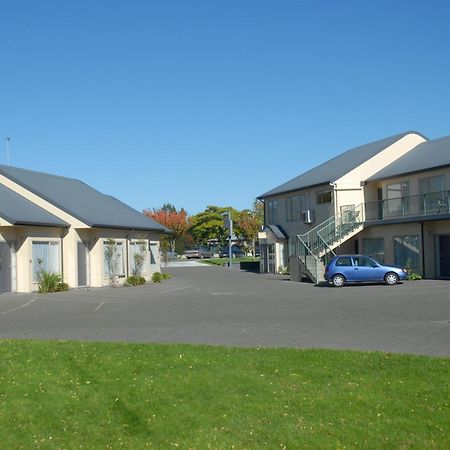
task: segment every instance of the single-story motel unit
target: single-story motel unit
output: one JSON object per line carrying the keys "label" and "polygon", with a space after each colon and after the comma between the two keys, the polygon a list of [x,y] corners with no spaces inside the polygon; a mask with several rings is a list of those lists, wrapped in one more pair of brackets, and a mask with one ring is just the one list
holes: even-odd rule
{"label": "single-story motel unit", "polygon": [[353,148],[283,184],[270,190],[259,197],[265,204],[265,228],[259,233],[262,272],[277,272],[289,266],[292,279],[298,281],[306,277],[316,282],[323,280],[324,266],[332,254],[360,253],[370,255],[382,262],[404,267],[426,278],[450,279],[450,136],[430,141],[419,133],[411,131]]}
{"label": "single-story motel unit", "polygon": [[111,283],[106,256],[107,249],[113,241],[115,248],[115,273],[119,283],[123,283],[128,276],[136,274],[136,253],[140,256],[140,274],[148,280],[154,272],[160,271],[159,243],[161,235],[168,231],[164,227],[113,197],[101,193],[79,180],[4,165],[0,165],[0,292],[31,292],[37,290],[38,270],[60,273],[69,287],[100,287]]}

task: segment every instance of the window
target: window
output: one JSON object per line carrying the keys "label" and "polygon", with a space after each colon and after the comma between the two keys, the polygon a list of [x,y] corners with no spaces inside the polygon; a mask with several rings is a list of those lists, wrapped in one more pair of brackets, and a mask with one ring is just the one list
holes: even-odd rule
{"label": "window", "polygon": [[322,204],[331,203],[333,199],[333,191],[319,191],[321,192],[317,192],[317,196],[316,201],[317,204]]}
{"label": "window", "polygon": [[440,175],[436,176],[419,179],[419,193],[421,194],[436,193],[445,191],[445,175]]}
{"label": "window", "polygon": [[352,266],[352,261],[350,257],[340,257],[336,262],[336,266]]}
{"label": "window", "polygon": [[268,202],[268,224],[276,224],[278,220],[278,202],[275,200],[273,200]]}
{"label": "window", "polygon": [[130,271],[131,274],[140,276],[148,274],[147,261],[147,241],[134,241],[129,244]]}
{"label": "window", "polygon": [[362,256],[358,256],[360,257],[355,257],[353,258],[355,266],[364,267],[372,267],[374,266],[374,262],[372,259]]}
{"label": "window", "polygon": [[385,254],[384,249],[384,242],[383,238],[364,238],[362,242],[363,253],[373,258],[381,263],[384,263]]}
{"label": "window", "polygon": [[109,278],[114,275],[116,275],[120,277],[124,277],[125,275],[123,243],[112,240],[108,240],[103,242],[104,262],[104,274],[105,278]]}
{"label": "window", "polygon": [[439,207],[443,202],[448,201],[447,196],[445,192],[445,178],[444,174],[439,176],[436,176],[419,179],[419,192],[423,197],[419,203],[420,207],[420,211],[430,211],[439,210]]}
{"label": "window", "polygon": [[47,272],[57,273],[61,273],[60,264],[60,259],[59,242],[55,242],[47,241],[48,242],[32,241],[32,279],[34,283],[38,282],[38,274],[41,269]]}
{"label": "window", "polygon": [[409,193],[409,181],[392,184],[386,186],[387,212],[390,213],[403,213],[408,211],[409,207],[408,197]]}
{"label": "window", "polygon": [[158,244],[155,242],[151,242],[149,245],[150,258],[150,262],[151,266],[153,266],[152,270],[154,270],[156,265],[157,265]]}
{"label": "window", "polygon": [[412,271],[417,273],[419,270],[419,237],[416,235],[408,235],[406,236],[394,237],[394,246],[395,264],[401,267],[409,267]]}
{"label": "window", "polygon": [[299,195],[295,196],[291,196],[286,199],[286,222],[298,221],[300,220],[301,212],[304,208],[306,203],[304,195]]}

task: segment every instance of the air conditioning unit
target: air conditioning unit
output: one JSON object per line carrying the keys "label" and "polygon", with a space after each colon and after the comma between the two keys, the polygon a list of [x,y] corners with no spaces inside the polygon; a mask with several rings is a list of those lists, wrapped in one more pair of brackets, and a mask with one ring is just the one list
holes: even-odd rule
{"label": "air conditioning unit", "polygon": [[311,210],[309,209],[302,212],[303,218],[303,222],[306,224],[310,224],[314,222],[315,220],[314,214],[314,210]]}

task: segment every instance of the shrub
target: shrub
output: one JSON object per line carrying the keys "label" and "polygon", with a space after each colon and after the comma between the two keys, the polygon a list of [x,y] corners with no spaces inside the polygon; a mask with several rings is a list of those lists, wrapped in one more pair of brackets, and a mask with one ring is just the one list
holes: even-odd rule
{"label": "shrub", "polygon": [[40,270],[38,276],[38,291],[41,293],[46,293],[63,291],[68,290],[68,285],[62,281],[62,277],[60,273],[47,272],[44,270]]}
{"label": "shrub", "polygon": [[421,280],[422,278],[423,277],[419,274],[412,272],[413,273],[409,273],[407,277],[408,280]]}
{"label": "shrub", "polygon": [[152,279],[153,283],[160,283],[163,278],[162,274],[159,272],[155,272],[154,274],[153,272]]}
{"label": "shrub", "polygon": [[162,273],[161,275],[163,280],[170,279],[172,276],[168,273]]}
{"label": "shrub", "polygon": [[128,277],[125,284],[127,285],[136,286],[140,285],[145,284],[146,281],[144,277],[135,275]]}
{"label": "shrub", "polygon": [[68,291],[69,289],[69,285],[67,283],[63,282],[62,282],[57,285],[56,292]]}

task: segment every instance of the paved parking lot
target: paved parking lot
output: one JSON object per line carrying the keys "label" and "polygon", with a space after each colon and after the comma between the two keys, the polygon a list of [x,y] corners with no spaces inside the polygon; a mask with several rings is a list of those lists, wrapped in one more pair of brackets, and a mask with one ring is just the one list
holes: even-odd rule
{"label": "paved parking lot", "polygon": [[162,283],[133,288],[74,290],[64,293],[46,295],[32,294],[0,294],[0,338],[27,338],[149,342],[176,342],[249,346],[262,346],[377,350],[446,356],[450,356],[450,282],[425,280],[390,287],[382,285],[360,286],[348,286],[341,288],[316,287],[311,284],[290,282],[284,277],[260,275],[217,267],[167,267],[173,278]]}

